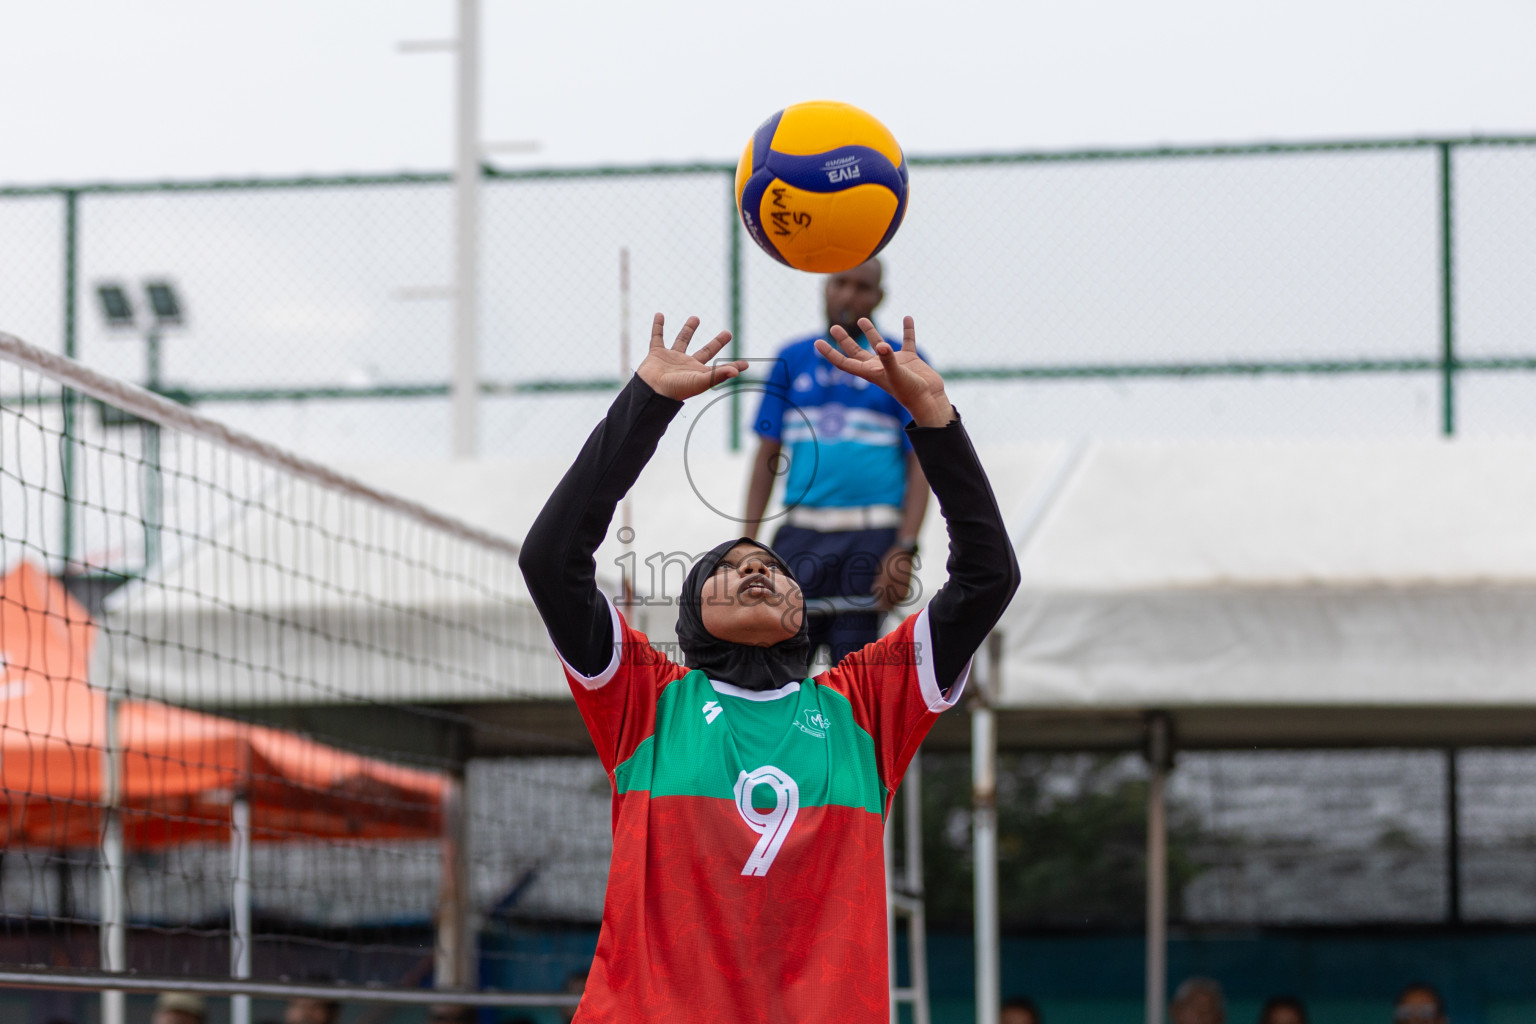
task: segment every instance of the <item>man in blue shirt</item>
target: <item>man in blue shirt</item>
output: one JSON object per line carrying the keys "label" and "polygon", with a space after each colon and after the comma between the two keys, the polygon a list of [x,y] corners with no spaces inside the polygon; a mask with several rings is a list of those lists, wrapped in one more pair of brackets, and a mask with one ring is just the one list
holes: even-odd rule
{"label": "man in blue shirt", "polygon": [[[777,476],[785,476],[784,518],[771,544],[790,564],[807,598],[874,594],[880,611],[816,619],[810,623],[812,645],[830,644],[833,662],[877,639],[881,615],[905,598],[930,489],[903,430],[910,417],[897,401],[867,382],[834,367],[814,350],[816,333],[782,347],[770,373],[753,427],[760,439],[746,499],[746,536],[755,540]],[[883,298],[881,262],[875,258],[853,269],[828,276],[824,289],[827,326],[841,325],[861,346],[870,347],[856,325],[861,317],[871,317]]]}

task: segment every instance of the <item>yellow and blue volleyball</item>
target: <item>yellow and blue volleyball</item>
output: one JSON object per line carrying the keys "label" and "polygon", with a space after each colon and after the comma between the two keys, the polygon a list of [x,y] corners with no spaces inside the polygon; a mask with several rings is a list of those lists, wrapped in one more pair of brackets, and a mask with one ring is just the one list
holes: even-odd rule
{"label": "yellow and blue volleyball", "polygon": [[856,266],[879,253],[895,234],[905,214],[908,195],[908,173],[903,154],[892,133],[877,118],[847,103],[815,101],[791,105],[769,117],[754,133],[738,163],[735,179],[736,202],[745,228],[757,244],[772,257],[793,268],[814,273],[836,273]]}

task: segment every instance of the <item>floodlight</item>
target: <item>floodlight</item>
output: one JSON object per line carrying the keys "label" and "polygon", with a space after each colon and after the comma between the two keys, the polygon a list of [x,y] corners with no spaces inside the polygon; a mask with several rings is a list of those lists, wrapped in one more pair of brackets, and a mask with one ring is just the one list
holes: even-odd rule
{"label": "floodlight", "polygon": [[135,313],[131,302],[125,289],[120,284],[100,284],[96,289],[98,299],[104,319],[109,328],[130,328],[135,326]]}
{"label": "floodlight", "polygon": [[157,326],[180,326],[183,321],[182,307],[173,285],[168,280],[146,282],[145,291]]}

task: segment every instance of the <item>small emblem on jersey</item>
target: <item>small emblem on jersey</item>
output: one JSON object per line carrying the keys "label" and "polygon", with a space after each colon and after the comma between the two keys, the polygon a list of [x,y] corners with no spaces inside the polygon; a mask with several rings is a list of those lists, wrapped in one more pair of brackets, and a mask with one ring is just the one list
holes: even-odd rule
{"label": "small emblem on jersey", "polygon": [[822,406],[818,423],[819,433],[826,439],[837,439],[842,433],[846,423],[846,413],[842,406],[830,403]]}
{"label": "small emblem on jersey", "polygon": [[829,719],[818,710],[814,709],[808,709],[802,712],[801,718],[794,722],[795,726],[805,733],[811,736],[824,739],[831,723]]}
{"label": "small emblem on jersey", "polygon": [[718,701],[711,700],[706,702],[703,706],[702,711],[706,719],[706,724],[710,724],[721,714],[723,710]]}

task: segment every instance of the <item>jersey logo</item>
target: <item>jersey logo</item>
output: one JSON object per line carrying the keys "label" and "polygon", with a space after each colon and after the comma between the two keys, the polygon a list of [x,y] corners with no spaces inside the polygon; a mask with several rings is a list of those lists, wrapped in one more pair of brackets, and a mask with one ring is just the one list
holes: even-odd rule
{"label": "jersey logo", "polygon": [[706,720],[706,724],[710,724],[721,714],[723,709],[720,705],[718,701],[711,700],[706,702],[703,706],[702,711]]}
{"label": "jersey logo", "polygon": [[[741,771],[734,787],[736,806],[743,819],[760,837],[741,872],[745,876],[761,876],[767,874],[796,818],[799,800],[798,785],[788,774],[770,764],[749,772]],[[754,806],[753,795],[755,789],[765,786],[774,793],[774,806],[767,810],[759,810]]]}
{"label": "jersey logo", "polygon": [[829,403],[821,407],[820,414],[816,425],[820,434],[825,438],[831,440],[836,439],[843,433],[846,423],[846,414],[844,408],[840,405]]}
{"label": "jersey logo", "polygon": [[827,731],[830,727],[831,721],[817,709],[808,709],[802,712],[801,718],[794,721],[794,726],[808,735],[817,738],[825,739]]}

